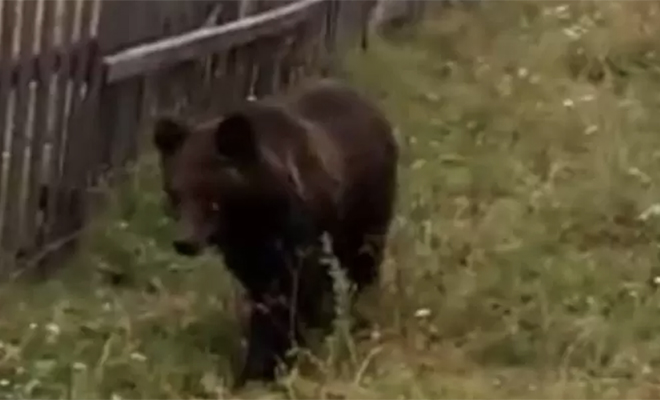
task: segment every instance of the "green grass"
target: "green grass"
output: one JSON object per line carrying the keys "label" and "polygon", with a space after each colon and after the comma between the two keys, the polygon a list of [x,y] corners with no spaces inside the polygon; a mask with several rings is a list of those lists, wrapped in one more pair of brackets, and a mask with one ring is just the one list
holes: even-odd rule
{"label": "green grass", "polygon": [[[177,257],[170,248],[171,224],[162,216],[157,166],[153,154],[145,155],[130,183],[119,192],[109,211],[96,221],[77,260],[46,284],[15,283],[0,292],[0,393],[8,398],[188,398],[192,397],[293,398],[657,398],[660,394],[660,251],[660,224],[657,214],[660,190],[660,7],[654,2],[482,2],[482,6],[436,10],[422,27],[401,37],[377,41],[367,55],[351,54],[345,76],[380,102],[397,126],[402,149],[400,197],[379,300],[363,302],[381,328],[369,338],[346,340],[335,334],[308,364],[270,387],[257,386],[230,395],[226,388],[239,346],[240,314],[237,288],[215,256],[192,260]],[[103,282],[111,269],[127,280],[120,289]]]}

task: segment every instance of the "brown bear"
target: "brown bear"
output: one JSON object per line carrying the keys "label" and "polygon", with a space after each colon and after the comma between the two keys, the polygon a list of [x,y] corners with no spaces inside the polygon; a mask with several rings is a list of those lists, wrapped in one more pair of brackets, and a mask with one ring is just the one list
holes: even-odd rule
{"label": "brown bear", "polygon": [[155,124],[154,141],[160,157],[163,185],[169,208],[178,225],[173,247],[180,255],[195,256],[208,246],[216,247],[223,255],[226,266],[245,288],[252,303],[245,364],[236,382],[240,387],[248,380],[273,380],[278,362],[286,360],[286,353],[294,344],[302,345],[301,326],[330,327],[333,314],[323,307],[323,299],[332,298],[332,283],[327,266],[320,261],[319,239],[325,232],[331,239],[332,251],[358,293],[367,286],[377,282],[386,239],[393,214],[397,181],[398,146],[387,118],[370,100],[340,81],[326,78],[305,85],[285,95],[244,102],[223,116],[210,127],[195,129],[174,118],[162,117]]}

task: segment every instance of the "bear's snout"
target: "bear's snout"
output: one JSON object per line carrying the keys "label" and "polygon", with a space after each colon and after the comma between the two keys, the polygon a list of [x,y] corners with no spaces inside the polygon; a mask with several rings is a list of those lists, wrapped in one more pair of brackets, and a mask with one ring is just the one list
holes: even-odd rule
{"label": "bear's snout", "polygon": [[173,240],[173,246],[175,250],[178,254],[190,257],[196,256],[200,253],[202,249],[202,245],[193,241],[189,240]]}

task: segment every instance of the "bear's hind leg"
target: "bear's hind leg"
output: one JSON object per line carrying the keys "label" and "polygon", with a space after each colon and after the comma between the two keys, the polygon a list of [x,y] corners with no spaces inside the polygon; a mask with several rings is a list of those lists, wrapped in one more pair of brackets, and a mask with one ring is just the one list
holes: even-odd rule
{"label": "bear's hind leg", "polygon": [[360,293],[366,288],[378,283],[381,275],[380,270],[384,255],[385,240],[383,234],[372,234],[362,232],[352,234],[340,239],[337,244],[335,251],[338,258],[347,275],[347,277],[355,287],[356,294]]}
{"label": "bear's hind leg", "polygon": [[368,315],[361,310],[360,301],[355,301],[362,298],[363,292],[371,292],[372,287],[374,291],[378,290],[377,286],[381,275],[381,264],[384,257],[384,244],[383,235],[368,235],[364,233],[360,234],[347,235],[337,241],[335,248],[335,253],[341,264],[349,281],[354,287],[354,291],[352,297],[353,308],[351,312],[354,318],[354,325],[352,329],[355,331],[362,331],[370,328],[372,324]]}

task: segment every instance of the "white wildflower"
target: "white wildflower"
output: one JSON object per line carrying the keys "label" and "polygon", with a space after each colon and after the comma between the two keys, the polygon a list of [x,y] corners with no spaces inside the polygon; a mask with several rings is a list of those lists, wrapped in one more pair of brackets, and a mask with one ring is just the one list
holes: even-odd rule
{"label": "white wildflower", "polygon": [[584,29],[578,26],[574,26],[569,28],[565,28],[562,30],[565,35],[569,38],[573,40],[576,40],[580,38],[584,33]]}
{"label": "white wildflower", "polygon": [[649,375],[653,372],[653,368],[648,364],[645,364],[642,368],[642,374],[645,375]]}
{"label": "white wildflower", "polygon": [[587,127],[584,132],[585,135],[591,135],[597,132],[598,130],[598,126],[593,124]]}
{"label": "white wildflower", "polygon": [[638,216],[638,219],[645,221],[652,217],[656,217],[656,216],[660,215],[660,205],[659,203],[655,203],[650,206]]}
{"label": "white wildflower", "polygon": [[141,353],[137,352],[133,352],[130,354],[130,358],[135,361],[142,362],[146,361],[147,359],[147,357]]}
{"label": "white wildflower", "polygon": [[645,184],[649,184],[651,182],[651,178],[645,173],[639,169],[635,167],[631,167],[627,171],[629,175],[633,177],[638,179],[641,183]]}
{"label": "white wildflower", "polygon": [[50,334],[55,335],[59,335],[61,331],[59,326],[57,324],[53,323],[50,323],[46,325],[46,329]]}
{"label": "white wildflower", "polygon": [[426,163],[426,160],[422,159],[418,159],[414,161],[411,166],[411,170],[418,170],[422,168]]}
{"label": "white wildflower", "polygon": [[73,369],[77,371],[83,371],[87,369],[87,365],[81,362],[75,362],[73,365]]}
{"label": "white wildflower", "polygon": [[554,10],[555,15],[560,16],[568,16],[568,14],[569,6],[566,4],[562,4],[564,5],[557,6]]}
{"label": "white wildflower", "polygon": [[585,102],[589,102],[594,100],[595,98],[596,97],[592,94],[588,94],[583,96],[580,98],[580,101]]}
{"label": "white wildflower", "polygon": [[421,308],[417,310],[416,310],[414,315],[416,318],[423,319],[427,318],[431,316],[431,310],[428,308]]}
{"label": "white wildflower", "polygon": [[431,92],[427,92],[429,93],[425,93],[424,96],[425,100],[430,101],[428,102],[437,103],[439,100],[440,102],[440,97],[437,93]]}

